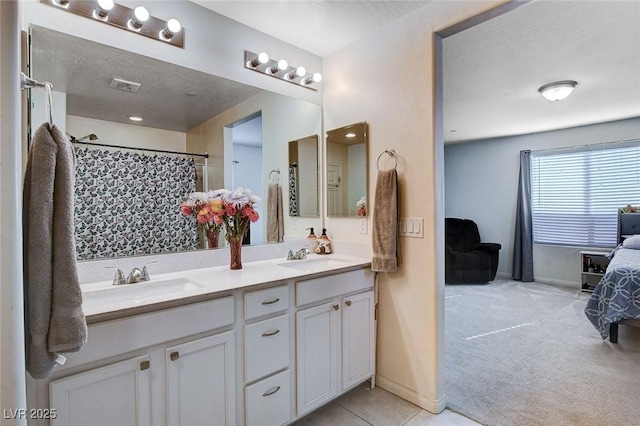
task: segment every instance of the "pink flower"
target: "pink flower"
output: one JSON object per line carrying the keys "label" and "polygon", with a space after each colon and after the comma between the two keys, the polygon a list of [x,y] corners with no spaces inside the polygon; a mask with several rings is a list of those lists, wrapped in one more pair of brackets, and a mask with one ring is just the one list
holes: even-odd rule
{"label": "pink flower", "polygon": [[229,204],[226,204],[225,207],[225,214],[228,216],[233,216],[236,212],[236,210],[233,205]]}
{"label": "pink flower", "polygon": [[[250,210],[246,215],[250,220],[251,222],[255,222],[259,219],[259,215],[257,211],[256,211],[252,208],[250,208]],[[243,214],[244,212],[245,208],[244,210],[243,208]]]}
{"label": "pink flower", "polygon": [[190,205],[189,205],[186,201],[182,203],[181,208],[181,213],[187,216],[188,216],[192,215],[193,211]]}
{"label": "pink flower", "polygon": [[216,225],[221,225],[223,222],[223,217],[219,215],[214,215],[213,220]]}

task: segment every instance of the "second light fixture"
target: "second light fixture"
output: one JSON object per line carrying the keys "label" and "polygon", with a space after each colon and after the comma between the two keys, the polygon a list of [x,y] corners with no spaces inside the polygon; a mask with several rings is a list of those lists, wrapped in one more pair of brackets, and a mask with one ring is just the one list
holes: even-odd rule
{"label": "second light fixture", "polygon": [[318,73],[309,74],[303,66],[295,67],[291,66],[285,59],[276,60],[270,59],[266,52],[256,53],[245,50],[245,68],[278,78],[285,81],[303,86],[312,90],[318,90],[311,86],[322,81],[322,75]]}

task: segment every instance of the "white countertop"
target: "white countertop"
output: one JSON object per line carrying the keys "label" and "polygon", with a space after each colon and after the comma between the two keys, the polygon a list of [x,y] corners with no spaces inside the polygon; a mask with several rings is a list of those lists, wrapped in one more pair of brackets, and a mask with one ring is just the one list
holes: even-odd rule
{"label": "white countertop", "polygon": [[111,280],[85,284],[81,285],[83,293],[83,310],[88,323],[93,323],[138,314],[213,298],[217,294],[261,284],[283,281],[331,272],[338,272],[370,266],[370,259],[340,254],[323,255],[309,254],[306,259],[288,261],[282,258],[249,262],[244,262],[242,270],[230,270],[228,265],[189,270],[155,275],[147,282],[114,286]]}

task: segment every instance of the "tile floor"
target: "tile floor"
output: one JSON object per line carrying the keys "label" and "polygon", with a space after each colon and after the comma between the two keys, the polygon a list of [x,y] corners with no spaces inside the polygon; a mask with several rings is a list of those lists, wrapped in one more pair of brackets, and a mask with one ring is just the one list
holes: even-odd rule
{"label": "tile floor", "polygon": [[480,424],[448,409],[437,415],[432,414],[411,403],[400,398],[378,387],[372,390],[366,383],[358,387],[331,403],[313,412],[309,415],[294,424],[301,426],[366,426],[370,425],[375,426],[476,426]]}

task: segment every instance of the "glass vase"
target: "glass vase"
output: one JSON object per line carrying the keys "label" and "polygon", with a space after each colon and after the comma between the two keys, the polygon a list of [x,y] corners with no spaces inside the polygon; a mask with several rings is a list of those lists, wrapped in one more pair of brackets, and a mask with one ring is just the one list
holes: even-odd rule
{"label": "glass vase", "polygon": [[232,237],[229,238],[230,258],[230,270],[237,270],[242,269],[242,261],[241,257],[242,245],[242,238],[238,239]]}
{"label": "glass vase", "polygon": [[219,232],[215,230],[209,230],[207,231],[206,232],[207,244],[209,249],[216,248],[218,248],[219,240]]}

